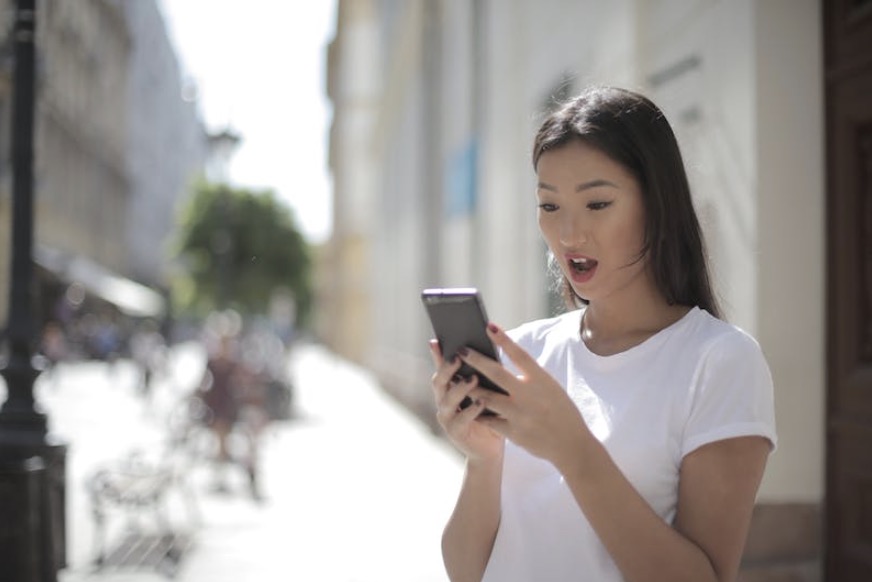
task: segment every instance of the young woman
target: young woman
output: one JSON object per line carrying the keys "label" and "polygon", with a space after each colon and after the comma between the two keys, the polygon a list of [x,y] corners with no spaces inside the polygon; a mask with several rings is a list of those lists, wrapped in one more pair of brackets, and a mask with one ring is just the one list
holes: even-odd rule
{"label": "young woman", "polygon": [[[771,376],[759,346],[749,335],[722,320],[709,281],[703,243],[678,145],[664,114],[644,96],[618,88],[595,87],[569,102],[545,119],[536,136],[533,151],[540,229],[562,278],[563,293],[571,309],[559,317],[527,323],[508,333],[490,323],[488,333],[502,354],[502,365],[466,348],[454,361],[443,360],[437,341],[430,342],[436,369],[432,382],[441,426],[468,460],[458,501],[443,534],[443,559],[452,582],[570,581],[721,582],[735,580],[765,463],[776,442]],[[462,360],[504,388],[508,397],[455,377]],[[475,404],[461,410],[459,405],[468,395]],[[486,407],[497,415],[481,415]]]}

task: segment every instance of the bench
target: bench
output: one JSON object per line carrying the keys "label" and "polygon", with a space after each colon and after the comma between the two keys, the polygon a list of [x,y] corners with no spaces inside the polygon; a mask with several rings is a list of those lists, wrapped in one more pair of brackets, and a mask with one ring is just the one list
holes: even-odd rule
{"label": "bench", "polygon": [[[201,522],[199,510],[188,479],[193,462],[190,446],[191,429],[196,419],[188,418],[185,412],[185,420],[170,427],[170,434],[165,448],[152,459],[140,451],[134,451],[124,457],[97,468],[86,480],[86,488],[90,501],[95,532],[94,564],[97,570],[122,569],[151,570],[173,578],[183,558],[193,545],[194,531]],[[172,513],[175,506],[180,506],[184,511]]]}

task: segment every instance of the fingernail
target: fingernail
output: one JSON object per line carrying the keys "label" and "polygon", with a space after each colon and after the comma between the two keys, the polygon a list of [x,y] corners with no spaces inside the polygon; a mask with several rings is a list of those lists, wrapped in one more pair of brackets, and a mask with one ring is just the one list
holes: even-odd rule
{"label": "fingernail", "polygon": [[489,331],[493,333],[497,333],[499,331],[499,327],[496,324],[492,323],[488,323],[487,327]]}

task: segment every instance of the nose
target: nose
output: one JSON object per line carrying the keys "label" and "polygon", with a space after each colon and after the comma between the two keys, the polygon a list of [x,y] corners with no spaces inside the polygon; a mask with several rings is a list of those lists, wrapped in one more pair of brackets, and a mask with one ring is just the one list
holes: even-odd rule
{"label": "nose", "polygon": [[562,245],[568,248],[576,248],[586,243],[588,239],[588,228],[587,221],[578,213],[570,213],[566,212],[561,218],[559,226],[559,240]]}

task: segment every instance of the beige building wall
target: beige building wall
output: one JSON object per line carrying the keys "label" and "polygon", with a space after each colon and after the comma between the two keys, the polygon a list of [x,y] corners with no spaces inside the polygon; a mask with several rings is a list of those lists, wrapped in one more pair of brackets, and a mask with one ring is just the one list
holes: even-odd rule
{"label": "beige building wall", "polygon": [[334,199],[333,235],[320,256],[324,262],[318,267],[322,292],[319,296],[317,311],[317,329],[328,345],[343,356],[357,362],[364,362],[374,315],[372,307],[372,228],[374,173],[376,165],[370,157],[373,148],[371,128],[374,122],[379,76],[377,65],[377,41],[374,3],[368,0],[340,2],[337,11],[337,30],[341,30],[328,49],[329,70],[327,91],[334,108],[330,142],[329,163],[332,176]]}
{"label": "beige building wall", "polygon": [[36,137],[36,240],[53,248],[75,250],[116,271],[125,272],[126,249],[123,245],[129,189],[125,156],[127,141],[127,65],[131,42],[120,8],[109,2],[95,0],[81,3],[55,3],[43,6],[40,54],[43,68]]}
{"label": "beige building wall", "polygon": [[[34,146],[34,237],[37,250],[57,253],[55,270],[63,270],[65,261],[79,255],[119,275],[147,284],[165,286],[167,273],[164,242],[173,222],[173,204],[202,164],[206,143],[196,104],[182,100],[180,71],[156,0],[129,3],[106,0],[83,0],[75,2],[38,2],[37,47],[38,78]],[[9,272],[9,237],[11,171],[9,164],[12,66],[0,73],[0,219],[4,236],[0,243],[0,316],[5,317]],[[9,31],[14,0],[0,0],[0,31]]]}
{"label": "beige building wall", "polygon": [[[42,3],[38,12],[38,101],[35,112],[34,159],[34,239],[36,243],[84,254],[113,269],[123,269],[124,245],[106,243],[123,240],[127,186],[124,163],[127,92],[126,62],[130,41],[118,7],[102,0],[74,3]],[[0,83],[0,101],[3,105],[0,141],[4,163],[0,183],[0,217],[4,238],[0,243],[0,312],[5,317],[8,302],[11,216],[11,168],[9,164],[9,146],[12,72],[8,71]],[[15,13],[3,11],[7,18]]]}
{"label": "beige building wall", "polygon": [[[716,285],[727,318],[756,336],[767,356],[775,382],[779,448],[772,457],[759,496],[762,508],[778,527],[753,538],[776,544],[790,531],[809,542],[806,547],[777,555],[750,552],[776,571],[809,581],[820,578],[820,514],[824,493],[824,441],[825,364],[823,86],[820,6],[815,0],[738,0],[727,2],[692,0],[541,1],[423,2],[384,3],[374,17],[381,27],[383,78],[374,136],[378,146],[368,163],[374,164],[372,255],[375,294],[368,306],[375,325],[362,333],[377,370],[391,364],[402,372],[390,388],[420,411],[432,406],[427,382],[430,367],[425,343],[431,332],[416,295],[423,284],[473,284],[482,288],[491,318],[507,326],[548,314],[551,307],[543,279],[544,246],[536,229],[529,147],[542,110],[566,82],[571,93],[592,82],[623,85],[650,95],[670,118],[683,149],[710,252]],[[471,136],[477,141],[477,206],[472,214],[455,216],[440,212],[451,195],[451,158]],[[439,86],[436,99],[426,90]]]}
{"label": "beige building wall", "polygon": [[776,386],[776,410],[781,444],[770,464],[761,494],[764,499],[821,504],[824,496],[825,458],[825,304],[825,181],[822,23],[819,2],[812,0],[770,0],[756,3],[756,82],[757,206],[760,244],[757,303],[757,335],[769,360]]}

